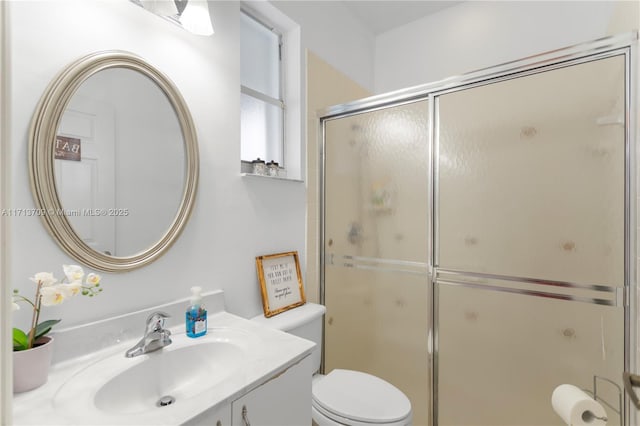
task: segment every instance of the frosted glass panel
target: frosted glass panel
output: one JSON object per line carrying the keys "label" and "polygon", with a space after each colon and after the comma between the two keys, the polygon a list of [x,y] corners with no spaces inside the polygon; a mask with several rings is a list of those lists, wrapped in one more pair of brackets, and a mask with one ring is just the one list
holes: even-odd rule
{"label": "frosted glass panel", "polygon": [[438,100],[439,125],[438,160],[438,266],[451,269],[622,287],[624,268],[624,56],[609,58],[443,95]]}
{"label": "frosted glass panel", "polygon": [[277,99],[280,98],[280,72],[279,49],[279,36],[275,34],[257,21],[243,13],[241,17],[241,28],[240,32],[241,38],[241,84]]}
{"label": "frosted glass panel", "polygon": [[386,109],[326,122],[326,165],[325,176],[326,206],[325,227],[326,249],[336,253],[382,258],[427,262],[427,231],[428,223],[427,204],[428,124],[428,105],[426,101]]}
{"label": "frosted glass panel", "polygon": [[283,126],[282,110],[278,107],[241,93],[241,159],[247,161],[251,161],[259,158],[268,162],[273,160],[277,162],[281,165],[283,164]]}
{"label": "frosted glass panel", "polygon": [[[586,391],[593,392],[593,377],[597,376],[612,380],[620,387],[624,363],[624,309],[577,302],[570,302],[447,285],[438,285],[438,415],[439,425],[492,426],[559,426],[564,424],[551,407],[551,395],[556,386],[565,383],[573,384]],[[606,403],[618,410],[618,390],[612,385],[598,378],[598,396],[606,411],[609,425],[620,425],[619,416]]]}
{"label": "frosted glass panel", "polygon": [[379,376],[395,385],[410,398],[413,408],[413,425],[427,425],[429,416],[429,387],[427,342],[428,306],[427,255],[428,247],[428,102],[422,101],[415,103],[328,121],[325,125],[325,244],[324,286],[327,310],[325,332],[325,373],[337,368],[355,369]]}

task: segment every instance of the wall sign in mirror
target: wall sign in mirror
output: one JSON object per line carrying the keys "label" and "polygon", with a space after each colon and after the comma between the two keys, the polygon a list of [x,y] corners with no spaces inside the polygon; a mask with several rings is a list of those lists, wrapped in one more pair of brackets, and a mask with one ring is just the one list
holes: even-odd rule
{"label": "wall sign in mirror", "polygon": [[256,257],[256,262],[257,272],[260,284],[263,304],[264,316],[270,317],[295,307],[305,304],[306,301],[303,286],[298,256],[297,252],[288,252]]}
{"label": "wall sign in mirror", "polygon": [[143,266],[156,259],[166,251],[180,234],[190,215],[196,194],[199,162],[195,128],[185,102],[171,81],[159,71],[134,54],[120,51],[106,51],[92,54],[73,63],[52,82],[38,105],[30,130],[29,163],[32,191],[38,208],[45,213],[42,217],[45,226],[63,250],[81,262],[93,268],[111,272],[124,271]]}
{"label": "wall sign in mirror", "polygon": [[81,138],[76,138],[57,135],[56,140],[54,158],[57,160],[81,161],[82,157],[81,152]]}

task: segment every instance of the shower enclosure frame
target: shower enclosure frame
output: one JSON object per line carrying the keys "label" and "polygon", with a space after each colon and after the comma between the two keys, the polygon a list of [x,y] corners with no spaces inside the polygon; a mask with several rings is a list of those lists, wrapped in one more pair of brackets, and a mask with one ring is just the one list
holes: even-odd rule
{"label": "shower enclosure frame", "polygon": [[[640,198],[638,191],[637,156],[636,144],[640,137],[638,126],[638,71],[640,60],[637,56],[638,32],[634,31],[539,54],[438,81],[367,98],[318,111],[319,127],[319,211],[320,225],[319,242],[320,302],[325,305],[325,208],[326,204],[325,179],[326,125],[328,121],[407,104],[427,100],[429,105],[428,156],[427,160],[428,191],[425,195],[431,204],[428,210],[428,260],[426,281],[429,287],[427,305],[431,310],[426,328],[430,349],[429,370],[431,378],[429,385],[430,397],[430,421],[433,426],[438,425],[438,315],[436,278],[439,272],[453,274],[457,271],[439,270],[436,251],[438,235],[437,189],[438,169],[438,115],[437,102],[438,96],[451,92],[494,83],[596,60],[621,55],[625,57],[625,112],[624,135],[625,139],[624,190],[624,287],[609,290],[613,293],[612,300],[603,300],[597,303],[624,307],[624,371],[636,372],[638,364],[638,332],[640,320],[637,316],[638,291],[637,270],[637,202]],[[636,417],[635,410],[631,410],[629,399],[625,397],[622,417],[626,426]],[[324,372],[324,352],[320,369]],[[571,288],[572,283],[557,283]],[[510,279],[504,276],[489,276],[495,278]],[[524,292],[516,289],[508,289],[509,292]],[[533,284],[542,280],[530,280]]]}

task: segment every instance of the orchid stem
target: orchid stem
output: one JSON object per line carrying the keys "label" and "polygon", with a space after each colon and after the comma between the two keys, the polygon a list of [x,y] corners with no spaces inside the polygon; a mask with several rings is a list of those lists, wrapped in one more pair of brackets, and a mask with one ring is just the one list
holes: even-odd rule
{"label": "orchid stem", "polygon": [[25,297],[21,295],[15,295],[14,298],[18,298],[19,300],[17,301],[23,301],[28,303],[34,308],[36,308],[36,306],[32,301]]}
{"label": "orchid stem", "polygon": [[36,290],[34,310],[33,314],[32,319],[31,329],[29,333],[27,349],[31,349],[34,343],[35,337],[36,328],[39,318],[41,303],[41,297],[40,292],[42,285],[42,281],[38,281],[37,290]]}

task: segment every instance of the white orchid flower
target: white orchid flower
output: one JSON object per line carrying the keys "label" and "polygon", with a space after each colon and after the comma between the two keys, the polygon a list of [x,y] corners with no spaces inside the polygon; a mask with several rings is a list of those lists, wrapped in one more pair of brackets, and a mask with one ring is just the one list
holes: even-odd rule
{"label": "white orchid flower", "polygon": [[84,274],[82,267],[75,265],[63,265],[63,269],[66,276],[69,282],[72,283],[78,281],[82,281]]}
{"label": "white orchid flower", "polygon": [[61,284],[59,285],[59,289],[63,295],[64,298],[70,298],[76,295],[81,292],[82,288],[82,283],[79,281],[78,281],[66,284]]}
{"label": "white orchid flower", "polygon": [[20,310],[20,306],[14,301],[12,301],[12,312],[19,310]]}
{"label": "white orchid flower", "polygon": [[61,284],[58,285],[43,287],[40,292],[41,298],[41,304],[44,306],[51,306],[60,304],[65,300],[65,295]]}
{"label": "white orchid flower", "polygon": [[29,279],[36,283],[41,283],[43,287],[53,286],[56,282],[57,284],[57,279],[54,277],[52,273],[48,272],[41,272],[37,273],[32,277]]}
{"label": "white orchid flower", "polygon": [[86,284],[89,285],[95,286],[100,283],[101,277],[101,276],[95,273],[89,273],[86,278]]}

